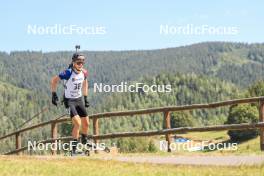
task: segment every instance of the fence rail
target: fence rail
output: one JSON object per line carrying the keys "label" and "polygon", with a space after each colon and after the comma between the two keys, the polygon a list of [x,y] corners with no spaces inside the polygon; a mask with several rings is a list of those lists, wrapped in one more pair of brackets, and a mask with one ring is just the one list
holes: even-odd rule
{"label": "fence rail", "polygon": [[[191,132],[198,132],[213,131],[234,130],[244,130],[249,129],[264,128],[264,122],[260,122],[252,124],[248,123],[239,124],[221,125],[214,126],[200,127],[185,127],[175,128],[160,130],[151,131],[135,132],[124,132],[108,134],[96,135],[91,136],[92,139],[97,140],[117,138],[124,137],[132,137],[130,136],[137,137],[142,137],[160,135],[172,134],[176,133]],[[35,144],[44,143],[42,144],[49,143],[61,140],[62,141],[68,141],[72,139],[73,138],[69,136],[67,137],[53,138],[41,141]],[[5,153],[5,155],[8,155],[27,150],[27,146],[26,146],[19,149],[9,152]]]}
{"label": "fence rail", "polygon": [[[117,112],[110,112],[94,114],[89,116],[93,122],[93,138],[96,144],[101,139],[106,139],[122,137],[150,136],[157,135],[165,135],[166,139],[169,145],[171,143],[171,139],[170,135],[174,133],[185,132],[200,131],[198,132],[207,131],[232,130],[238,130],[253,129],[260,128],[260,149],[264,152],[264,97],[254,97],[250,98],[237,99],[225,101],[203,104],[196,104],[180,106],[174,106],[153,108],[136,110],[125,111]],[[175,128],[171,129],[170,118],[170,112],[179,111],[193,110],[198,109],[207,109],[233,105],[240,104],[244,103],[259,103],[259,123],[253,124],[236,124],[215,126],[201,127],[197,127],[189,128],[191,127]],[[129,116],[146,114],[150,114],[152,113],[163,113],[165,125],[165,129],[156,131],[132,132],[127,132],[107,134],[99,134],[99,118],[107,118],[121,116]],[[11,136],[15,136],[16,140],[16,150],[10,151],[5,154],[21,154],[22,151],[27,149],[25,147],[21,147],[21,135],[22,133],[30,130],[48,125],[51,125],[51,139],[45,140],[43,141],[54,141],[60,139],[67,139],[70,137],[57,138],[57,124],[65,122],[70,121],[70,118],[62,118],[58,119],[52,120],[38,124],[18,130],[0,137],[0,141]],[[57,154],[54,150],[51,154]],[[170,151],[169,147],[167,151]]]}

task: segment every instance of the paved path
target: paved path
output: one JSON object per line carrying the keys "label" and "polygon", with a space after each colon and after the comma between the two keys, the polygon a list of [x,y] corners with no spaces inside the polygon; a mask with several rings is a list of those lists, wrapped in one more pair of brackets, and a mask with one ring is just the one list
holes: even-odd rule
{"label": "paved path", "polygon": [[102,159],[109,160],[115,160],[125,162],[145,163],[162,164],[166,164],[187,165],[211,165],[228,166],[249,165],[260,164],[264,164],[264,155],[260,155],[258,156],[171,156],[167,157],[161,156],[145,156],[147,157],[139,156],[121,156],[105,157]]}
{"label": "paved path", "polygon": [[24,159],[28,158],[29,159],[51,160],[56,159],[62,159],[60,160],[69,159],[75,159],[82,158],[93,159],[112,160],[124,162],[143,163],[162,164],[185,165],[206,165],[227,166],[251,165],[253,165],[264,164],[264,155],[241,156],[126,156],[118,155],[114,156],[108,155],[93,155],[90,157],[85,156],[71,157],[67,156],[67,157],[60,155],[52,156],[48,155],[42,156],[6,156],[0,155],[0,159],[20,159],[18,158]]}

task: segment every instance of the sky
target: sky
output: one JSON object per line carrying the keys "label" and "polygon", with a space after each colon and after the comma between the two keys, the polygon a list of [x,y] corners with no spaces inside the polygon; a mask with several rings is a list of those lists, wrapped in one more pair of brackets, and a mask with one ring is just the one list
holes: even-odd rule
{"label": "sky", "polygon": [[144,0],[123,1],[121,0],[74,0],[47,0],[43,1],[29,0],[10,0],[1,2],[0,11],[1,30],[0,35],[0,51],[8,52],[22,50],[32,50],[48,52],[48,51],[73,50],[76,44],[80,44],[83,50],[103,51],[110,50],[132,50],[155,49],[182,46],[200,42],[213,41],[247,42],[248,43],[263,43],[264,39],[264,25],[263,21],[264,17],[264,1],[258,0],[226,0],[216,1],[202,0],[198,1],[192,0],[156,0],[158,1]]}

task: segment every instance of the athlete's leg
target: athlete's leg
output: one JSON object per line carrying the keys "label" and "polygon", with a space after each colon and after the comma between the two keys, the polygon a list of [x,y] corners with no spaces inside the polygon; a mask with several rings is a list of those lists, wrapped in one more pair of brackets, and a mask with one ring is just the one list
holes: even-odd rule
{"label": "athlete's leg", "polygon": [[73,139],[71,144],[72,148],[72,153],[75,154],[76,152],[77,146],[78,144],[79,132],[81,124],[81,121],[79,116],[77,115],[73,116],[72,119],[73,126],[72,133],[72,137]]}
{"label": "athlete's leg", "polygon": [[88,143],[87,142],[87,138],[89,127],[89,118],[86,110],[82,101],[81,100],[76,108],[77,111],[81,118],[81,142],[84,144]]}
{"label": "athlete's leg", "polygon": [[70,114],[72,121],[73,126],[72,133],[72,138],[73,138],[71,143],[72,151],[74,154],[76,151],[78,142],[80,126],[81,126],[81,120],[77,112],[76,107],[76,102],[74,101],[70,101],[68,102],[70,110]]}
{"label": "athlete's leg", "polygon": [[81,117],[81,132],[82,134],[86,134],[87,136],[89,129],[89,117],[87,116],[85,117]]}
{"label": "athlete's leg", "polygon": [[76,116],[72,117],[72,121],[73,125],[72,134],[73,139],[78,139],[79,137],[79,132],[81,124],[81,120],[79,116],[80,115],[74,115]]}

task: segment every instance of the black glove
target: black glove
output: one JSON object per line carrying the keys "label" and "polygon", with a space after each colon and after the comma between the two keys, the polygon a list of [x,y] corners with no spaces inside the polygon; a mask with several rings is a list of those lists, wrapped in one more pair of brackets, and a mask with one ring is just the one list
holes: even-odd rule
{"label": "black glove", "polygon": [[57,103],[59,100],[57,95],[56,92],[52,92],[52,104],[56,106],[57,106]]}
{"label": "black glove", "polygon": [[66,109],[70,108],[69,107],[68,99],[64,96],[63,99],[63,103]]}
{"label": "black glove", "polygon": [[88,108],[90,106],[88,101],[87,96],[84,96],[85,107]]}

